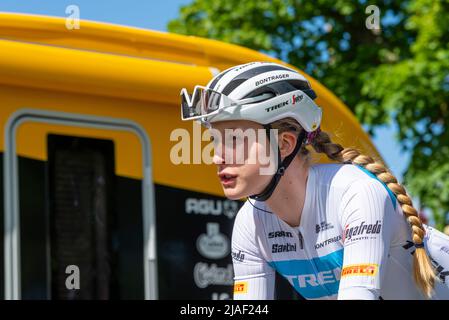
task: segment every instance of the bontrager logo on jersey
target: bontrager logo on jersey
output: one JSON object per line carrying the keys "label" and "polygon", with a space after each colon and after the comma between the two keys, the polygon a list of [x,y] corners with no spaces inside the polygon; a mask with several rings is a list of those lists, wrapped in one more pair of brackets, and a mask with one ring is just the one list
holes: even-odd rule
{"label": "bontrager logo on jersey", "polygon": [[239,252],[235,253],[237,252],[232,251],[231,254],[232,258],[237,261],[242,262],[244,261],[245,255],[240,249]]}
{"label": "bontrager logo on jersey", "polygon": [[342,237],[339,235],[334,237],[333,237],[322,242],[315,244],[315,249],[319,249],[324,247],[332,243],[334,243],[340,241]]}
{"label": "bontrager logo on jersey", "polygon": [[272,247],[272,253],[280,253],[285,252],[296,251],[296,244],[292,244],[288,243],[286,244],[273,244]]}
{"label": "bontrager logo on jersey", "polygon": [[286,237],[291,238],[293,237],[293,234],[291,232],[285,231],[277,231],[273,232],[269,232],[268,234],[268,238]]}
{"label": "bontrager logo on jersey", "polygon": [[375,224],[366,224],[364,220],[358,225],[357,226],[349,227],[349,225],[346,225],[343,236],[343,242],[349,241],[353,241],[361,239],[368,239],[368,237],[363,237],[364,234],[380,234],[381,230],[381,221],[377,220]]}
{"label": "bontrager logo on jersey", "polygon": [[278,75],[270,76],[269,77],[256,81],[255,84],[256,87],[262,84],[273,81],[283,79],[290,77],[290,75],[288,74],[282,74]]}
{"label": "bontrager logo on jersey", "polygon": [[378,269],[378,265],[376,264],[359,264],[357,265],[350,265],[343,268],[341,275],[342,278],[348,276],[375,276],[377,273]]}

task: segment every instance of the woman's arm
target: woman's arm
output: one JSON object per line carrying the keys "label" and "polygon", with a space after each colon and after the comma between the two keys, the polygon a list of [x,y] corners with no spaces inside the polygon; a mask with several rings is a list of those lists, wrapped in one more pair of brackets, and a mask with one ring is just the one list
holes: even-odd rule
{"label": "woman's arm", "polygon": [[393,204],[397,199],[391,198],[384,186],[381,182],[374,179],[365,179],[354,182],[345,192],[341,206],[341,222],[343,230],[344,254],[341,278],[339,288],[338,299],[357,299],[370,300],[379,299],[380,291],[386,266],[386,262],[389,251],[393,222],[395,211]]}
{"label": "woman's arm", "polygon": [[241,211],[237,215],[233,230],[232,239],[232,254],[235,278],[234,291],[234,300],[270,300],[274,298],[275,271],[269,265],[263,256],[256,232],[256,221],[251,211],[245,211],[246,207],[242,207]]}

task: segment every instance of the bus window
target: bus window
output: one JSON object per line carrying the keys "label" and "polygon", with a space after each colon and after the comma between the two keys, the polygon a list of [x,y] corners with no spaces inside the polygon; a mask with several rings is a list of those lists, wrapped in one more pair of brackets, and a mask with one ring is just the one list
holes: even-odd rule
{"label": "bus window", "polygon": [[116,149],[112,140],[105,140],[48,134],[47,139],[48,162],[19,157],[21,244],[21,286],[23,299],[55,299],[68,300],[91,299],[144,299],[143,251],[142,192],[141,180],[115,175],[115,157]]}
{"label": "bus window", "polygon": [[[114,297],[114,289],[117,285],[115,270],[116,258],[116,248],[113,243],[116,236],[116,214],[113,202],[115,197],[114,182],[114,146],[112,141],[49,135],[48,140],[49,159],[48,164],[49,209],[49,233],[51,277],[51,293],[52,299],[109,299]],[[68,290],[67,281],[69,286],[73,290]]]}

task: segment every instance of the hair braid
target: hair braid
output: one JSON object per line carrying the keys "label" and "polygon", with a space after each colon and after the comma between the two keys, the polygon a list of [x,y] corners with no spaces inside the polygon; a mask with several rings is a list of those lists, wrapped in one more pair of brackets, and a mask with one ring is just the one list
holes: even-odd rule
{"label": "hair braid", "polygon": [[[362,154],[357,150],[353,148],[345,148],[338,144],[331,141],[328,132],[320,131],[315,137],[311,143],[314,150],[318,153],[324,153],[330,159],[342,163],[350,163],[361,166],[377,176],[379,180],[383,181],[391,191],[393,191],[411,228],[412,234],[412,240],[415,245],[415,252],[413,256],[413,273],[415,282],[426,297],[431,297],[433,291],[436,275],[433,267],[423,245],[423,241],[425,234],[425,230],[416,210],[413,206],[412,201],[405,189],[397,180],[381,161],[373,159],[372,157]],[[289,118],[280,120],[274,123],[272,127],[285,127],[286,122],[291,126],[295,127],[296,131],[305,130],[293,119]],[[303,149],[301,154],[308,154]],[[284,123],[283,126],[278,124]]]}
{"label": "hair braid", "polygon": [[433,290],[435,279],[435,273],[429,258],[425,250],[421,245],[425,234],[425,230],[419,217],[417,211],[413,206],[412,201],[405,189],[397,180],[393,174],[381,163],[369,156],[363,155],[357,150],[352,148],[344,148],[340,145],[332,142],[329,136],[326,132],[320,131],[312,143],[312,146],[316,152],[323,153],[329,158],[340,162],[351,163],[362,166],[375,175],[388,186],[388,188],[394,192],[405,216],[412,229],[412,242],[417,245],[414,256],[414,279],[416,283],[426,296],[430,297]]}

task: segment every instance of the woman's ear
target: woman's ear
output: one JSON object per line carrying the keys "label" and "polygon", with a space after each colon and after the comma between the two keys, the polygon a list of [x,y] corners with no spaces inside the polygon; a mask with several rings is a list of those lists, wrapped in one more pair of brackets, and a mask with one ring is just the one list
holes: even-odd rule
{"label": "woman's ear", "polygon": [[280,134],[278,140],[279,138],[278,142],[281,158],[284,158],[292,153],[295,147],[297,139],[296,135],[292,132],[287,131]]}

